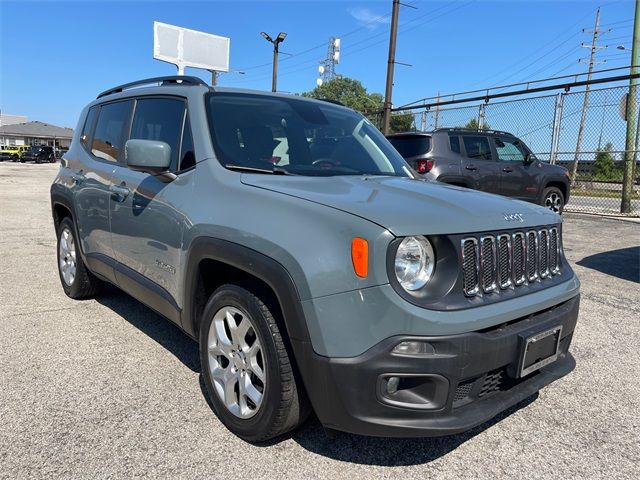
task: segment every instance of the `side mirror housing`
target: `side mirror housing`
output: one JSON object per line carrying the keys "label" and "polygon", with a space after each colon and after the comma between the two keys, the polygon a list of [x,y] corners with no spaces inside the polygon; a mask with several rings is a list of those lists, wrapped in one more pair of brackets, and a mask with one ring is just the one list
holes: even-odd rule
{"label": "side mirror housing", "polygon": [[152,140],[130,139],[125,143],[125,159],[127,166],[134,170],[152,173],[160,173],[168,170],[171,163],[171,147],[165,142]]}
{"label": "side mirror housing", "polygon": [[532,153],[529,153],[525,156],[524,163],[526,165],[533,163],[536,159],[536,158]]}

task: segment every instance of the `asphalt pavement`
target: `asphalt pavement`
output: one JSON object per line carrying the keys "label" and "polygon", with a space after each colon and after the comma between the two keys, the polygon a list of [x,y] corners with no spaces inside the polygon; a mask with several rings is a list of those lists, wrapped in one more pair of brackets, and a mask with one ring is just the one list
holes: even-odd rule
{"label": "asphalt pavement", "polygon": [[0,163],[0,424],[0,478],[127,478],[131,477],[176,478],[345,478],[498,479],[529,478],[634,479],[640,477],[640,258],[640,224],[588,216],[566,215],[564,228],[566,253],[582,281],[582,306],[572,349],[578,365],[573,372],[497,418],[467,433],[439,439],[383,439],[341,434],[330,440],[314,418],[293,434],[264,445],[251,445],[230,434],[214,416],[204,393],[196,344],[167,321],[113,287],[94,300],[74,301],[64,296],[56,271],[55,240],[47,191],[58,166]]}

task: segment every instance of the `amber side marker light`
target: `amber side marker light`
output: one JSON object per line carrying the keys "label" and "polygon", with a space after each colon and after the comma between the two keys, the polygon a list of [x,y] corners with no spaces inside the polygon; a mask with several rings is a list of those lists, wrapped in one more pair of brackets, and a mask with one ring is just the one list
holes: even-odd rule
{"label": "amber side marker light", "polygon": [[351,248],[351,254],[354,271],[356,275],[362,278],[366,278],[368,274],[368,242],[362,238],[357,237],[352,239]]}

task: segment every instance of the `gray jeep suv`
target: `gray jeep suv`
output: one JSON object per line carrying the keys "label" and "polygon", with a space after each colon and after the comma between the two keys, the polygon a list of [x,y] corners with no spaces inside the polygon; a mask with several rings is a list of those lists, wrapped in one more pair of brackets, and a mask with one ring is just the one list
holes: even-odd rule
{"label": "gray jeep suv", "polygon": [[336,104],[293,96],[210,87],[194,77],[163,77],[122,85],[101,94],[82,111],[74,138],[50,190],[61,285],[71,299],[97,295],[103,282],[114,284],[179,326],[185,333],[199,342],[202,376],[215,413],[232,432],[249,441],[263,441],[295,428],[313,410],[325,428],[378,436],[430,436],[461,432],[486,421],[571,371],[576,364],[568,349],[579,312],[579,282],[562,253],[562,220],[555,212],[527,203],[418,178],[381,133],[362,115]]}
{"label": "gray jeep suv", "polygon": [[442,128],[431,132],[408,132],[388,135],[388,139],[411,166],[424,177],[446,183],[507,196],[542,205],[560,214],[569,199],[569,174],[566,168],[539,161],[523,141],[507,132],[459,128]]}

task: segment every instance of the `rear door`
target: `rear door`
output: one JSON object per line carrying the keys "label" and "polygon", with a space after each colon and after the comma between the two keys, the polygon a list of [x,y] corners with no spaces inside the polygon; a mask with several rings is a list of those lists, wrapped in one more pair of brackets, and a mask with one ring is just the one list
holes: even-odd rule
{"label": "rear door", "polygon": [[500,189],[503,195],[525,200],[533,200],[537,199],[539,187],[538,182],[542,176],[537,162],[526,164],[525,161],[528,151],[521,141],[515,137],[497,136],[492,139],[493,141],[496,154],[501,164],[501,172]]}
{"label": "rear door", "polygon": [[462,134],[463,159],[461,166],[461,174],[471,183],[472,188],[486,192],[500,194],[501,164],[495,156],[492,149],[487,135],[473,134]]}
{"label": "rear door", "polygon": [[91,269],[111,279],[113,275],[114,254],[111,245],[109,209],[110,189],[118,159],[123,156],[124,136],[125,127],[128,123],[133,101],[127,100],[92,107],[87,115],[80,140],[82,147],[79,151],[79,158],[69,160],[70,175],[73,187],[76,222],[79,232],[81,246]]}
{"label": "rear door", "polygon": [[[180,200],[189,197],[186,192],[192,188],[191,180],[194,173],[195,159],[185,100],[177,97],[142,97],[136,100],[129,139],[157,140],[165,142],[170,146],[172,155],[172,170],[178,175],[172,179],[128,168],[125,161],[118,165],[114,173],[114,188],[110,199],[111,222],[111,241],[117,262],[116,275],[118,285],[147,304],[148,298],[137,296],[140,284],[149,291],[177,306],[178,282],[176,273],[181,266],[181,249],[185,217]],[[160,311],[169,318],[178,321],[169,311]]]}

